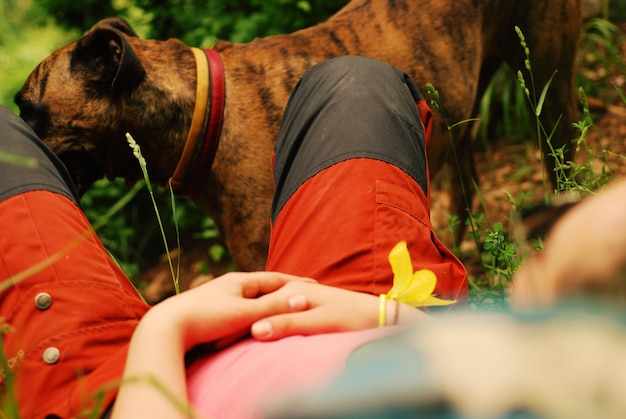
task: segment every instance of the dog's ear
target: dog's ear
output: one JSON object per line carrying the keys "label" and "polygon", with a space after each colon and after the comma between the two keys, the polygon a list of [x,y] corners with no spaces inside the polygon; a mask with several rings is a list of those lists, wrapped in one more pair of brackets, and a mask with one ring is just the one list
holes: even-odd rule
{"label": "dog's ear", "polygon": [[127,35],[134,37],[138,37],[138,36],[127,21],[121,18],[114,17],[101,20],[94,25],[87,33],[100,29],[114,29],[119,31]]}
{"label": "dog's ear", "polygon": [[123,33],[114,28],[94,27],[78,41],[72,54],[71,63],[71,72],[80,72],[84,78],[97,84],[108,85],[113,93],[117,94],[133,88],[145,78],[145,70],[135,52]]}

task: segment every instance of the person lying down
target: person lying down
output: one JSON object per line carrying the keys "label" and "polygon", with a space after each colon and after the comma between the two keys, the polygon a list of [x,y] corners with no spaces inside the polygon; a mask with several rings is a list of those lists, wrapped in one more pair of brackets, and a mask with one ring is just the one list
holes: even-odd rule
{"label": "person lying down", "polygon": [[[268,165],[273,165],[276,189],[272,208],[270,246],[265,272],[234,272],[151,307],[145,304],[95,235],[80,206],[80,200],[64,166],[20,118],[1,107],[0,161],[0,312],[5,326],[1,344],[7,361],[2,376],[6,408],[22,417],[166,417],[252,418],[263,414],[261,406],[288,393],[325,382],[336,373],[356,346],[389,332],[393,327],[427,315],[424,305],[462,305],[467,299],[466,269],[435,235],[430,222],[430,192],[426,152],[432,119],[423,97],[407,75],[388,64],[363,57],[342,57],[313,66],[298,84],[285,111],[274,156],[267,156]],[[419,286],[403,299],[392,287],[396,272],[410,288],[416,271]],[[400,242],[400,263],[393,269],[388,256]]]}
{"label": "person lying down", "polygon": [[[375,417],[456,413],[460,417],[506,417],[517,412],[544,417],[608,417],[623,410],[611,380],[621,384],[622,329],[618,316],[591,315],[582,310],[551,310],[563,297],[587,288],[610,289],[622,268],[620,211],[592,220],[606,225],[574,234],[567,220],[585,219],[617,201],[622,191],[613,188],[573,209],[554,230],[541,257],[531,258],[515,280],[513,303],[533,310],[494,315],[472,313],[467,310],[467,277],[462,263],[437,239],[430,222],[430,191],[426,154],[432,118],[423,98],[405,73],[382,62],[360,57],[341,57],[314,66],[299,83],[286,109],[273,159],[276,187],[271,217],[272,231],[266,272],[232,273],[149,308],[102,246],[82,212],[79,199],[63,165],[26,124],[6,109],[0,109],[4,129],[0,133],[0,249],[0,314],[3,319],[3,409],[27,417],[200,417],[223,418],[291,417]],[[407,298],[393,288],[396,276],[411,288]],[[599,230],[609,237],[610,246],[592,234]],[[592,250],[575,248],[578,236]],[[400,256],[389,258],[400,242]],[[27,156],[28,165],[10,156]]]}

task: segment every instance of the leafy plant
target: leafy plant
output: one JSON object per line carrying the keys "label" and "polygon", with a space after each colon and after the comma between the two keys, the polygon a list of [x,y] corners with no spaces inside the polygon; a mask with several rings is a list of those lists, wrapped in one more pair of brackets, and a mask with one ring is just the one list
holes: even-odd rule
{"label": "leafy plant", "polygon": [[3,385],[5,389],[3,397],[0,400],[0,418],[5,419],[3,418],[11,419],[19,417],[17,400],[15,394],[15,380],[12,371],[12,367],[4,349],[4,336],[9,333],[12,333],[13,331],[10,325],[6,323],[4,318],[0,318],[0,372],[4,381]]}
{"label": "leafy plant", "polygon": [[579,48],[579,66],[580,70],[577,76],[577,84],[584,89],[587,94],[596,97],[606,97],[612,93],[609,88],[607,75],[613,73],[624,74],[626,67],[622,58],[620,47],[622,36],[616,24],[603,17],[599,17],[591,19],[584,23]]}
{"label": "leafy plant", "polygon": [[[515,97],[524,99],[531,110],[530,116],[535,121],[528,126],[534,126],[535,135],[540,151],[542,142],[548,143],[550,154],[557,162],[558,185],[555,191],[550,190],[547,177],[544,171],[543,159],[548,158],[540,152],[544,203],[549,205],[553,194],[568,193],[589,194],[605,186],[614,177],[607,158],[608,150],[595,151],[587,141],[589,130],[593,124],[583,87],[579,89],[583,112],[583,118],[573,125],[579,130],[579,136],[572,144],[575,149],[574,158],[570,161],[565,159],[565,146],[555,150],[551,145],[556,126],[546,128],[540,119],[544,103],[550,92],[551,79],[543,86],[535,86],[529,51],[521,30],[516,28],[525,56],[525,72],[517,71],[516,88],[508,82],[504,84],[506,89],[518,89]],[[480,275],[470,277],[470,303],[474,306],[498,309],[507,305],[507,290],[511,285],[515,272],[523,262],[527,254],[527,249],[542,249],[541,240],[528,243],[521,242],[522,238],[516,236],[507,229],[503,221],[488,222],[489,209],[482,199],[480,188],[476,186],[477,196],[481,205],[479,211],[471,213],[468,219],[470,239],[474,242],[481,270]],[[511,206],[509,224],[513,224],[516,213],[531,204],[531,191],[524,191],[515,197],[503,190]],[[434,109],[442,111],[437,102],[439,98],[436,90],[429,84],[428,91],[434,99],[431,103]],[[450,215],[447,230],[452,231],[458,227],[458,218]],[[484,113],[491,109],[490,98],[483,98]],[[502,88],[502,80],[497,80],[491,84],[491,89]],[[452,136],[451,127],[459,124],[450,124],[446,123]],[[486,95],[493,95],[494,90],[487,89]],[[626,104],[626,96],[617,90]],[[502,71],[503,77],[511,77]]]}
{"label": "leafy plant", "polygon": [[[459,178],[459,183],[464,200],[465,209],[469,214],[471,207],[471,202],[469,202],[468,193],[465,188],[462,178],[464,175],[462,172],[453,131],[455,128],[465,124],[479,120],[476,118],[472,118],[454,123],[448,123],[448,118],[443,107],[439,103],[440,98],[438,90],[431,83],[427,83],[426,86],[427,92],[431,97],[430,103],[431,107],[439,112],[446,126],[449,136],[451,144],[450,148],[452,153],[454,166],[456,174]],[[471,232],[475,233],[476,229],[471,215],[468,219]],[[458,219],[450,219],[456,223],[458,223]]]}
{"label": "leafy plant", "polygon": [[479,128],[477,132],[477,142],[483,150],[490,150],[489,138],[502,138],[512,142],[521,140],[530,136],[532,132],[526,99],[519,87],[516,75],[508,65],[503,65],[496,73],[486,89],[481,99],[479,107]]}

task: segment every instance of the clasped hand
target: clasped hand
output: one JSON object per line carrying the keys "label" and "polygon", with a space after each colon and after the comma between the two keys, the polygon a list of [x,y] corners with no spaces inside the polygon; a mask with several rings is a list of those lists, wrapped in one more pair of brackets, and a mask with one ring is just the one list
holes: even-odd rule
{"label": "clasped hand", "polygon": [[[378,296],[321,285],[312,279],[271,272],[249,273],[230,273],[164,301],[150,309],[140,322],[131,340],[123,381],[112,417],[155,417],[172,418],[193,416],[190,411],[175,407],[169,400],[187,400],[184,354],[199,344],[212,343],[219,349],[247,335],[259,340],[270,341],[293,335],[309,335],[374,328],[378,325]],[[426,314],[404,304],[389,304],[390,310],[398,310],[398,318],[404,321],[411,321]],[[163,385],[171,398],[164,398],[162,391],[147,383],[147,377]]]}
{"label": "clasped hand", "polygon": [[336,288],[319,284],[313,279],[272,272],[254,272],[250,273],[230,273],[164,301],[151,309],[142,321],[145,326],[153,324],[163,333],[177,333],[185,351],[200,343],[215,342],[218,347],[222,347],[238,338],[250,334],[258,340],[273,340],[292,335],[305,335],[362,329],[376,327],[378,322],[377,297],[370,295]]}

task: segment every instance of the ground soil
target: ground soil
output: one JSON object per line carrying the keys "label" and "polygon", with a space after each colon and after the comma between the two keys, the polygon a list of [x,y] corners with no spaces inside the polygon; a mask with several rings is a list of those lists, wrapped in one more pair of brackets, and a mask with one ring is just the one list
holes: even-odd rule
{"label": "ground soil", "polygon": [[[482,212],[490,224],[500,222],[504,224],[505,231],[509,231],[509,221],[514,209],[507,195],[516,199],[524,192],[531,193],[526,202],[541,202],[544,190],[538,145],[532,138],[498,138],[491,141],[487,150],[476,151],[475,155],[478,172],[480,176],[480,198],[474,202],[474,211]],[[595,97],[589,97],[592,113],[593,125],[586,138],[588,146],[599,156],[606,156],[607,166],[616,178],[626,176],[626,106],[611,83],[624,90],[626,82],[618,66],[597,64],[597,60],[580,56],[579,73],[603,86]],[[230,267],[228,260],[217,262],[208,261],[207,247],[212,244],[202,240],[185,240],[181,250],[181,289],[187,289],[191,284],[203,281],[227,271]],[[173,293],[170,270],[165,257],[151,262],[141,275],[141,281],[148,284],[143,293],[150,302],[155,302]],[[432,209],[432,220],[436,230],[445,236],[450,204],[447,185],[451,171],[447,171],[433,178]],[[480,267],[475,242],[465,239],[459,247],[458,253],[467,267],[471,277],[480,278],[483,274]],[[594,159],[594,168],[600,171],[604,161],[600,159]],[[619,47],[622,57],[626,55],[626,43],[622,42]],[[621,34],[626,33],[626,24],[619,24]],[[585,158],[585,153],[581,153],[579,160]],[[208,275],[201,274],[208,270]]]}

